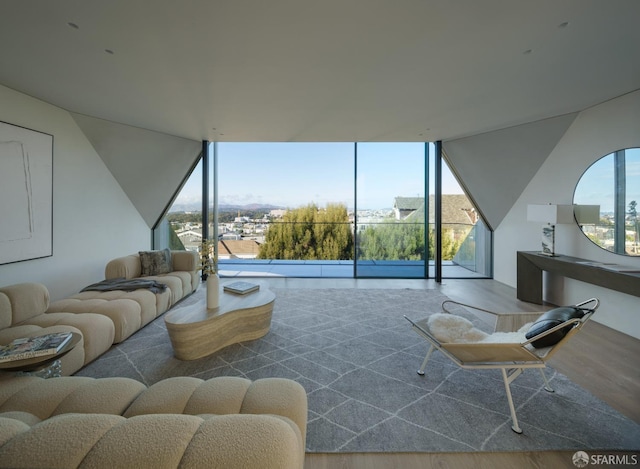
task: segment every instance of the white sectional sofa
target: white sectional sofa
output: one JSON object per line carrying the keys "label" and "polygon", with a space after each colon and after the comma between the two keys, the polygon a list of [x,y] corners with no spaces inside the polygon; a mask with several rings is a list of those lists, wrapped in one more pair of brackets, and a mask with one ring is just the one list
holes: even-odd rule
{"label": "white sectional sofa", "polygon": [[18,338],[39,336],[55,332],[75,332],[81,334],[82,340],[68,353],[61,358],[62,374],[68,375],[72,374],[108,350],[112,346],[115,334],[115,327],[113,322],[108,318],[102,315],[88,313],[76,314],[61,309],[55,313],[45,314],[49,306],[49,291],[44,285],[37,283],[23,283],[4,287],[0,287],[0,345],[5,345]]}
{"label": "white sectional sofa", "polygon": [[129,378],[105,378],[67,377],[44,379],[33,377],[19,377],[0,385],[0,468],[136,468],[171,469],[175,468],[266,469],[301,469],[304,463],[307,417],[307,396],[301,385],[294,381],[280,378],[268,378],[252,381],[237,377],[221,377],[205,380],[189,377],[179,377],[163,380],[149,387]]}
{"label": "white sectional sofa", "polygon": [[[200,267],[198,254],[190,251],[170,251],[168,263],[155,271],[145,267],[144,259],[147,253],[152,256],[161,253],[167,256],[168,249],[161,251],[146,251],[110,260],[105,269],[105,281],[95,285],[94,289],[90,289],[52,303],[47,310],[48,313],[60,312],[93,313],[104,315],[110,318],[115,326],[115,334],[114,343],[122,342],[138,330],[166,311],[180,300],[196,291],[200,282],[198,274]],[[167,287],[161,291],[144,287],[145,282],[150,284],[156,282]],[[136,282],[141,285],[137,289]]]}

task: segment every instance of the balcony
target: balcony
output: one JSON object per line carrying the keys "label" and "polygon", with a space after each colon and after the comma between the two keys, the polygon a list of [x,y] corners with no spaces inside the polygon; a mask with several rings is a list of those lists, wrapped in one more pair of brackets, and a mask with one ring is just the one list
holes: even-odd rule
{"label": "balcony", "polygon": [[[337,261],[323,260],[256,260],[225,259],[219,261],[219,273],[222,278],[237,277],[280,277],[303,278],[354,278],[354,262],[350,260]],[[424,263],[419,261],[359,261],[357,265],[357,278],[425,278]],[[452,261],[443,261],[442,272],[444,278],[485,278],[487,277],[459,265]],[[435,277],[434,262],[429,262],[429,277]]]}

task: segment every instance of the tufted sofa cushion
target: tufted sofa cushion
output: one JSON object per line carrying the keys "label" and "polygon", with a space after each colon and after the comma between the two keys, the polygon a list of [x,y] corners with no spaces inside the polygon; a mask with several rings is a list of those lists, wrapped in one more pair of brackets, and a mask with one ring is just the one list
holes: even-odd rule
{"label": "tufted sofa cushion", "polygon": [[[52,418],[31,427],[14,420],[6,442],[0,449],[1,467],[84,468],[175,468],[180,467],[234,469],[274,469],[303,468],[300,461],[299,440],[292,424],[277,416],[259,415],[233,415],[204,417],[172,414],[146,415],[130,418],[112,415],[78,414],[67,414]],[[5,425],[2,420],[9,421],[0,417],[0,427]],[[0,442],[4,432],[0,431]]]}
{"label": "tufted sofa cushion", "polygon": [[[198,253],[186,251],[172,251],[171,257],[174,271],[164,274],[142,277],[146,280],[153,280],[168,286],[163,292],[153,292],[143,288],[132,291],[117,290],[103,291],[88,290],[54,302],[49,305],[47,313],[65,312],[76,313],[92,313],[106,316],[113,322],[115,329],[113,343],[120,343],[156,318],[182,299],[196,290],[199,284],[198,268]],[[134,279],[141,277],[141,263],[139,253],[110,260],[105,269],[105,279]]]}
{"label": "tufted sofa cushion", "polygon": [[137,397],[147,389],[142,383],[128,378],[107,378],[97,379],[85,377],[68,377],[45,379],[28,376],[14,378],[0,384],[0,415],[5,412],[13,411],[28,412],[43,420],[47,419],[53,416],[66,413],[105,413],[121,415]]}
{"label": "tufted sofa cushion", "polygon": [[5,329],[10,327],[13,319],[11,304],[9,297],[5,293],[0,293],[0,330]]}
{"label": "tufted sofa cushion", "polygon": [[204,380],[186,377],[169,378],[147,387],[137,381],[126,378],[102,378],[67,377],[44,380],[32,377],[20,377],[0,386],[0,467],[126,467],[173,468],[177,467],[238,468],[302,468],[304,460],[307,410],[306,392],[298,383],[287,379],[269,378],[253,381],[235,377],[223,377]]}
{"label": "tufted sofa cushion", "polygon": [[44,285],[36,283],[22,283],[0,288],[0,344],[5,345],[18,338],[39,336],[50,333],[67,331],[79,333],[83,338],[71,351],[61,358],[62,372],[65,375],[73,374],[83,366],[92,361],[111,347],[115,333],[115,328],[113,322],[104,316],[93,314],[73,314],[69,312],[60,312],[52,315],[44,314],[49,305],[49,292]]}
{"label": "tufted sofa cushion", "polygon": [[[76,313],[92,313],[106,316],[113,322],[115,329],[113,343],[120,343],[149,323],[183,298],[196,290],[199,284],[197,273],[199,266],[197,253],[186,251],[170,251],[174,271],[164,274],[142,277],[147,280],[153,280],[167,285],[166,291],[155,292],[145,289],[138,289],[134,291],[115,290],[109,291],[100,291],[88,290],[54,302],[49,305],[47,313],[65,312]],[[108,262],[105,269],[105,280],[124,279],[131,280],[142,276],[140,254],[133,254],[114,259]]]}
{"label": "tufted sofa cushion", "polygon": [[[172,291],[172,305],[180,299],[196,290],[199,284],[198,270],[200,270],[198,253],[190,251],[174,251],[171,252],[173,271],[165,274],[143,277],[146,279],[155,280],[167,284],[170,289],[173,287],[176,291]],[[138,278],[142,276],[142,268],[139,254],[133,254],[114,259],[108,262],[105,268],[105,279],[123,278],[128,279]],[[176,277],[179,281],[175,282]]]}
{"label": "tufted sofa cushion", "polygon": [[170,294],[169,290],[156,295],[150,291],[140,289],[132,292],[120,291],[95,292],[91,291],[82,292],[52,303],[46,313],[53,313],[63,311],[74,313],[93,313],[105,316],[113,322],[115,328],[114,343],[120,343],[161,314],[169,308]]}
{"label": "tufted sofa cushion", "polygon": [[84,352],[84,356],[82,366],[88,364],[104,353],[110,348],[114,341],[115,329],[113,322],[101,315],[97,314],[75,314],[68,312],[63,312],[52,314],[42,314],[29,320],[28,323],[42,328],[42,332],[36,335],[44,334],[50,332],[55,332],[54,329],[79,331],[83,337],[82,344],[78,344],[75,348],[82,346]]}
{"label": "tufted sofa cushion", "polygon": [[5,318],[0,320],[0,324],[7,324],[3,327],[8,327],[25,321],[41,314],[46,310],[49,304],[49,293],[47,289],[44,285],[36,283],[24,283],[7,286],[0,288],[0,296],[4,298],[0,303],[0,316]]}

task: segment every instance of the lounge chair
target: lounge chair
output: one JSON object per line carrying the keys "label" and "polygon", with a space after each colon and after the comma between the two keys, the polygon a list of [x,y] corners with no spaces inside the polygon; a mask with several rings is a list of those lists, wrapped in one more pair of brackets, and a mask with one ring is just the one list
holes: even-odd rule
{"label": "lounge chair", "polygon": [[[512,430],[519,434],[523,432],[518,423],[510,387],[511,383],[527,368],[539,368],[546,386],[543,388],[549,392],[553,391],[543,371],[548,360],[575,334],[579,331],[595,312],[599,305],[599,299],[593,298],[576,305],[553,309],[544,313],[499,313],[450,300],[443,302],[442,313],[437,313],[419,321],[414,321],[404,316],[412,325],[412,329],[430,343],[430,347],[417,374],[424,375],[427,363],[434,350],[439,351],[459,366],[466,369],[501,369],[512,420]],[[487,334],[475,328],[471,322],[450,312],[451,305],[474,309],[494,316],[496,326],[493,334]]]}

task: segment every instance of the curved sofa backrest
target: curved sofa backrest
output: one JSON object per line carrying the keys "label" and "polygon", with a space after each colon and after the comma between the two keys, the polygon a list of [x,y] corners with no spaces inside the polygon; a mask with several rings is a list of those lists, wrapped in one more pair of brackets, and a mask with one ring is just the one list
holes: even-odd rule
{"label": "curved sofa backrest", "polygon": [[139,254],[133,254],[111,260],[106,266],[105,271],[105,279],[123,278],[128,279],[136,278],[141,276],[141,264]]}
{"label": "curved sofa backrest", "polygon": [[49,294],[48,290],[44,285],[37,283],[22,283],[0,288],[0,329],[6,328],[26,320],[44,313],[49,306]]}

